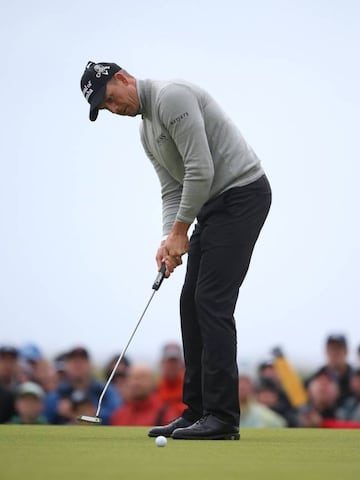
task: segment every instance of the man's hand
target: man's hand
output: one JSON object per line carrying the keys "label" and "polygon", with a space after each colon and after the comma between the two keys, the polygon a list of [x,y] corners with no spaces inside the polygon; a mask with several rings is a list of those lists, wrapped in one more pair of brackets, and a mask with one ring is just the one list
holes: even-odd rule
{"label": "man's hand", "polygon": [[156,257],[157,265],[160,270],[162,262],[165,262],[167,268],[166,277],[169,277],[176,267],[182,264],[182,255],[188,252],[189,246],[189,242],[187,232],[190,225],[176,221],[167,239],[162,242],[158,250]]}

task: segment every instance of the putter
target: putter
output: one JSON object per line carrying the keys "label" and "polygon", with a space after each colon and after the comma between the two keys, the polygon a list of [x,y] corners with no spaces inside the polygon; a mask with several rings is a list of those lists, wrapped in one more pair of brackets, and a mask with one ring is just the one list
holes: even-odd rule
{"label": "putter", "polygon": [[105,385],[99,398],[96,412],[95,416],[90,416],[84,415],[77,417],[78,420],[83,422],[97,424],[101,424],[102,420],[99,415],[103,398],[110,384],[117,369],[127,350],[139,326],[154,296],[156,292],[160,287],[164,278],[165,278],[166,266],[164,262],[154,282],[152,287],[153,291],[147,304],[130,337],[127,343],[117,361]]}

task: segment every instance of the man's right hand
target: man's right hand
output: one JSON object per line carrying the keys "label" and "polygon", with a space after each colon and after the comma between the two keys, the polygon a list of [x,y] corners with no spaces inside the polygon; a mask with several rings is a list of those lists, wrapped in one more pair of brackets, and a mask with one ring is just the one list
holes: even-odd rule
{"label": "man's right hand", "polygon": [[161,266],[165,261],[167,269],[166,267],[165,277],[168,278],[174,271],[176,267],[182,264],[181,256],[173,257],[169,255],[169,252],[165,244],[167,240],[163,240],[156,254],[156,260],[158,269],[160,272]]}

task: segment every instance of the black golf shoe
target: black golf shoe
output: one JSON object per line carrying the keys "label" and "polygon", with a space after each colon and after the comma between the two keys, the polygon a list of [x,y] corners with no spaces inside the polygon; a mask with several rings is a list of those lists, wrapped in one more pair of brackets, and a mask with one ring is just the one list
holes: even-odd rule
{"label": "black golf shoe", "polygon": [[190,426],[183,428],[178,428],[172,432],[171,438],[175,439],[194,440],[239,440],[240,438],[239,430],[238,426],[234,426],[223,421],[214,416],[209,414],[204,416],[198,421]]}
{"label": "black golf shoe", "polygon": [[148,436],[151,437],[155,437],[159,436],[170,437],[174,431],[174,430],[188,427],[194,423],[188,420],[183,417],[178,417],[169,424],[164,426],[158,426],[154,427],[149,431]]}

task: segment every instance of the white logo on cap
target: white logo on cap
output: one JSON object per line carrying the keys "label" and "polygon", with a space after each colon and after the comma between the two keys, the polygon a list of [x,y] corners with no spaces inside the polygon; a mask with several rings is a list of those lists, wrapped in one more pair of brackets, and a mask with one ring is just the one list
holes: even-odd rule
{"label": "white logo on cap", "polygon": [[84,86],[82,91],[84,96],[85,96],[86,100],[88,100],[90,96],[93,92],[94,90],[90,87],[92,87],[92,83],[90,79],[87,84]]}
{"label": "white logo on cap", "polygon": [[96,77],[99,78],[102,76],[100,75],[108,75],[108,71],[110,68],[110,66],[105,66],[100,64],[96,64],[94,67],[94,69],[97,73],[96,72]]}

